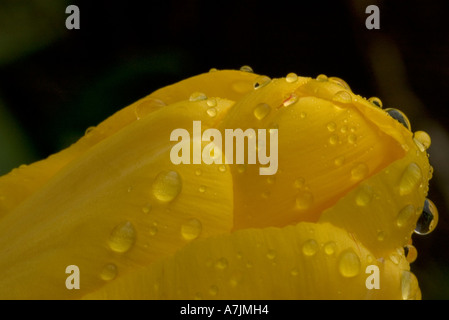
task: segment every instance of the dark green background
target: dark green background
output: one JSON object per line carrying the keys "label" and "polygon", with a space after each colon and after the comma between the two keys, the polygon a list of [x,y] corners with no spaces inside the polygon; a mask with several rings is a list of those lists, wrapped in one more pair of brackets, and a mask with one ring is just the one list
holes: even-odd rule
{"label": "dark green background", "polygon": [[[298,1],[294,2],[272,1],[148,1],[114,1],[0,0],[0,175],[9,172],[12,168],[41,159],[69,145],[82,136],[86,128],[97,124],[116,111],[159,88],[182,79],[207,71],[213,67],[220,69],[236,69],[243,65],[250,65],[257,73],[279,78],[292,71],[299,75],[315,77],[320,73],[345,79],[355,92],[365,97],[379,96],[385,106],[401,109],[408,115],[414,130],[426,130],[431,136],[430,160],[435,169],[429,196],[439,208],[440,220],[438,227],[431,235],[413,238],[420,256],[411,266],[419,280],[424,299],[449,299],[449,230],[447,204],[449,197],[449,137],[448,132],[449,104],[449,28],[446,19],[449,8],[448,1],[362,1]],[[81,30],[65,29],[65,7],[70,4],[78,5],[81,12]],[[380,30],[366,30],[365,25],[365,7],[371,4],[379,5],[381,15]]]}

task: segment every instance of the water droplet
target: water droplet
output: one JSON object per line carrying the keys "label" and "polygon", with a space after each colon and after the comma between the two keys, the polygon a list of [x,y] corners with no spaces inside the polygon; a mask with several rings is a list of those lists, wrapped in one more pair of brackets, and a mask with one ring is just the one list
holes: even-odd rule
{"label": "water droplet", "polygon": [[216,68],[211,68],[209,71],[210,73],[220,71]]}
{"label": "water droplet", "polygon": [[368,99],[369,102],[375,106],[379,108],[382,108],[383,106],[382,101],[377,97],[372,97]]}
{"label": "water droplet", "polygon": [[267,199],[270,195],[271,193],[268,191],[264,191],[265,192],[262,192],[261,196],[263,197],[261,198]]}
{"label": "water droplet", "polygon": [[162,100],[150,98],[144,100],[135,106],[134,112],[137,119],[138,120],[142,119],[143,118],[155,110],[159,109],[167,105]]}
{"label": "water droplet", "polygon": [[345,157],[344,156],[340,156],[336,158],[335,158],[334,162],[335,166],[339,167],[343,165],[345,161]]}
{"label": "water droplet", "polygon": [[366,164],[362,163],[359,163],[355,165],[351,171],[351,177],[356,180],[361,180],[365,178],[368,175],[369,171],[369,170]]}
{"label": "water droplet", "polygon": [[249,66],[247,65],[245,65],[241,67],[240,70],[241,71],[252,73],[254,73],[253,69]]}
{"label": "water droplet", "polygon": [[354,134],[352,133],[348,135],[348,142],[351,144],[355,144],[357,141],[357,136]]}
{"label": "water droplet", "polygon": [[202,231],[202,224],[200,220],[194,218],[187,221],[187,222],[182,225],[181,230],[181,234],[184,239],[190,241],[195,239],[198,238]]}
{"label": "water droplet", "polygon": [[412,263],[417,259],[418,253],[417,249],[411,244],[409,244],[404,247],[405,257],[406,255],[406,260],[410,263]]}
{"label": "water droplet", "polygon": [[419,287],[418,281],[416,277],[412,272],[408,271],[402,271],[401,280],[401,291],[403,300],[417,300],[421,298],[421,293]]}
{"label": "water droplet", "polygon": [[305,187],[305,179],[301,177],[296,179],[295,180],[293,184],[295,188],[302,189]]}
{"label": "water droplet", "polygon": [[271,249],[267,252],[267,255],[266,255],[268,259],[272,260],[276,258],[276,251]]}
{"label": "water droplet", "polygon": [[182,183],[181,178],[177,172],[173,171],[163,171],[157,175],[153,183],[152,188],[153,193],[155,197],[159,200],[164,202],[168,202],[174,200],[178,195],[181,191],[182,187]]}
{"label": "water droplet", "polygon": [[378,241],[384,241],[386,236],[385,232],[381,230],[380,229],[377,233],[376,237]]}
{"label": "water droplet", "polygon": [[289,73],[288,75],[287,73],[286,80],[289,84],[290,83],[296,82],[298,80],[298,76],[294,73]]}
{"label": "water droplet", "polygon": [[317,252],[319,248],[319,246],[315,239],[310,239],[306,241],[305,241],[302,246],[302,251],[305,256],[314,256]]}
{"label": "water droplet", "polygon": [[155,236],[157,234],[158,230],[159,229],[155,226],[151,226],[149,229],[149,233],[151,236]]}
{"label": "water droplet", "polygon": [[148,203],[149,204],[144,205],[142,208],[142,212],[146,214],[150,212],[152,208],[152,205]]}
{"label": "water droplet", "polygon": [[296,207],[301,210],[305,210],[310,208],[312,206],[314,199],[312,193],[305,191],[300,193],[299,193],[296,198]]}
{"label": "water droplet", "polygon": [[207,98],[207,97],[204,93],[200,92],[194,92],[194,94],[193,92],[189,98],[189,101],[193,102],[197,101],[206,100]]}
{"label": "water droplet", "polygon": [[269,77],[265,76],[260,76],[256,78],[253,84],[253,88],[257,90],[265,86],[270,83],[271,79]]}
{"label": "water droplet", "polygon": [[198,190],[199,190],[200,193],[204,193],[206,190],[206,186],[202,185],[201,185]]}
{"label": "water droplet", "polygon": [[405,114],[401,111],[397,109],[391,108],[384,109],[391,117],[395,119],[399,122],[405,127],[409,130],[411,130],[411,125],[409,120]]}
{"label": "water droplet", "polygon": [[198,176],[200,176],[202,173],[201,169],[196,169],[195,171],[195,175]]}
{"label": "water droplet", "polygon": [[329,139],[329,143],[332,145],[336,145],[339,141],[339,136],[336,134],[332,134]]}
{"label": "water droplet", "polygon": [[305,119],[307,117],[307,113],[303,112],[300,112],[300,119]]}
{"label": "water droplet", "polygon": [[108,264],[104,266],[100,274],[101,279],[108,281],[112,280],[116,277],[117,273],[117,266],[114,264]]}
{"label": "water droplet", "polygon": [[291,93],[289,97],[286,98],[283,102],[283,106],[286,107],[290,106],[294,104],[298,101],[298,98],[296,94],[292,93]]}
{"label": "water droplet", "polygon": [[85,132],[85,135],[88,135],[92,133],[96,128],[95,126],[91,126],[87,128]]}
{"label": "water droplet", "polygon": [[422,181],[422,172],[420,167],[416,163],[412,162],[408,166],[402,174],[399,186],[399,191],[400,195],[407,195],[414,191],[421,183]]}
{"label": "water droplet", "polygon": [[237,167],[238,174],[239,173],[244,173],[246,170],[246,165],[244,164],[239,164]]}
{"label": "water droplet", "polygon": [[210,286],[210,287],[208,291],[211,296],[216,296],[218,294],[219,290],[218,286],[214,285]]}
{"label": "water droplet", "polygon": [[368,185],[361,185],[358,190],[356,196],[355,200],[357,205],[360,206],[366,206],[370,204],[372,200],[374,192],[373,191],[372,187]]}
{"label": "water droplet", "polygon": [[334,132],[336,130],[337,126],[335,122],[330,122],[327,124],[327,128],[329,132]]}
{"label": "water droplet", "polygon": [[343,125],[340,130],[341,133],[346,133],[348,129],[348,126],[347,125]]}
{"label": "water droplet", "polygon": [[323,82],[328,81],[328,77],[326,75],[322,74],[318,75],[316,78],[316,80],[319,81]]}
{"label": "water droplet", "polygon": [[333,255],[336,251],[337,247],[335,242],[331,241],[329,242],[327,242],[324,246],[324,251],[326,255]]}
{"label": "water droplet", "polygon": [[410,204],[402,208],[398,214],[396,221],[396,225],[401,228],[407,225],[415,215],[415,209],[413,205]]}
{"label": "water droplet", "polygon": [[125,221],[114,228],[111,233],[108,240],[108,244],[111,250],[117,252],[122,253],[126,252],[131,249],[136,239],[136,232],[134,227],[130,221]]}
{"label": "water droplet", "polygon": [[431,144],[431,139],[427,132],[423,131],[416,131],[414,134],[415,143],[416,141],[421,145],[417,145],[419,146],[421,151],[423,152],[429,148]]}
{"label": "water droplet", "polygon": [[206,110],[208,111],[206,111],[209,116],[211,117],[215,117],[217,114],[217,109],[213,107],[208,109]]}
{"label": "water droplet", "polygon": [[347,104],[352,102],[352,98],[350,93],[347,91],[346,91],[343,90],[338,92],[333,96],[332,101]]}
{"label": "water droplet", "polygon": [[226,172],[226,166],[222,164],[223,165],[219,165],[218,170],[221,172]]}
{"label": "water droplet", "polygon": [[217,106],[217,102],[215,98],[208,98],[206,102],[209,107],[215,107]]}
{"label": "water droplet", "polygon": [[340,274],[344,277],[348,277],[348,278],[357,276],[360,272],[361,268],[361,263],[359,258],[357,254],[351,249],[347,249],[340,254],[338,262],[338,267]]}
{"label": "water droplet", "polygon": [[221,258],[217,260],[215,264],[215,268],[220,269],[218,270],[223,270],[227,268],[228,266],[228,260],[225,258]]}
{"label": "water droplet", "polygon": [[347,90],[352,91],[347,83],[347,82],[340,78],[336,77],[329,77],[328,79],[329,81],[334,83],[342,87]]}
{"label": "water droplet", "polygon": [[436,227],[438,223],[439,217],[438,211],[434,203],[429,199],[425,199],[424,206],[422,212],[417,222],[414,232],[420,235],[425,235],[431,233]]}
{"label": "water droplet", "polygon": [[298,276],[299,272],[297,268],[293,268],[290,273],[292,276]]}
{"label": "water droplet", "polygon": [[271,109],[269,105],[265,103],[260,103],[254,108],[253,113],[256,118],[256,119],[261,120],[267,116],[270,113]]}

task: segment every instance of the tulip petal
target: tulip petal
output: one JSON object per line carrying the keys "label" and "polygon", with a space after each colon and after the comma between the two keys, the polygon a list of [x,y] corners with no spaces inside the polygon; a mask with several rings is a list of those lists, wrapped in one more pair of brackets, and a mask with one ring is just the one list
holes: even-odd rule
{"label": "tulip petal", "polygon": [[[181,249],[173,256],[111,282],[95,292],[84,297],[88,299],[256,299],[402,299],[403,293],[408,298],[419,296],[419,290],[413,282],[413,276],[408,269],[408,264],[403,258],[397,265],[387,261],[377,261],[367,249],[344,230],[329,224],[318,224],[303,222],[296,225],[282,228],[248,229],[195,242]],[[370,286],[377,275],[379,288],[374,288]],[[401,274],[406,278],[401,287]],[[374,273],[368,266],[378,268]]]}
{"label": "tulip petal", "polygon": [[[0,298],[49,299],[76,298],[102,286],[108,280],[172,254],[191,241],[229,232],[233,224],[233,206],[232,179],[229,168],[216,165],[203,166],[194,164],[177,166],[170,161],[170,150],[175,142],[170,143],[170,133],[177,128],[189,128],[192,135],[192,119],[201,120],[204,128],[213,127],[223,113],[234,104],[230,100],[216,99],[217,117],[209,117],[207,101],[184,101],[167,106],[139,121],[135,121],[119,132],[101,142],[65,167],[41,188],[15,208],[11,213],[3,217],[0,224],[0,247],[4,248],[0,253]],[[80,290],[69,290],[64,286],[67,276],[65,270],[68,265],[79,266],[82,281]]]}

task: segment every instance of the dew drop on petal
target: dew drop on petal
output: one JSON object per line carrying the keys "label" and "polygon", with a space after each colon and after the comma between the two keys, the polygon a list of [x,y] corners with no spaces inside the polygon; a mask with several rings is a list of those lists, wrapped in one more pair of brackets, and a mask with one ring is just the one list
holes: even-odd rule
{"label": "dew drop on petal", "polygon": [[146,214],[150,212],[152,208],[152,205],[148,203],[149,204],[144,205],[142,208],[142,212]]}
{"label": "dew drop on petal", "polygon": [[204,93],[200,92],[195,92],[191,94],[189,98],[189,101],[193,102],[197,101],[206,100],[207,98],[207,97]]}
{"label": "dew drop on petal", "polygon": [[336,243],[332,241],[325,243],[324,247],[324,251],[326,255],[333,255],[336,251],[336,247],[337,249]]}
{"label": "dew drop on petal", "polygon": [[335,131],[337,126],[335,122],[330,122],[327,124],[327,128],[329,132],[333,132]]}
{"label": "dew drop on petal", "polygon": [[257,120],[261,120],[263,119],[270,113],[271,109],[269,105],[265,103],[260,103],[254,108],[253,113]]}
{"label": "dew drop on petal", "polygon": [[383,106],[382,101],[377,97],[372,97],[368,99],[369,102],[375,106],[379,108],[382,108]]}
{"label": "dew drop on petal", "polygon": [[340,78],[336,77],[329,77],[328,79],[329,81],[334,83],[338,85],[347,90],[352,91],[347,83],[347,82]]}
{"label": "dew drop on petal", "polygon": [[345,157],[344,156],[340,156],[336,158],[335,157],[334,162],[335,166],[339,167],[343,165],[345,161]]}
{"label": "dew drop on petal", "polygon": [[215,98],[208,98],[206,102],[209,107],[215,107],[217,106],[217,102]]}
{"label": "dew drop on petal", "polygon": [[271,249],[271,250],[268,251],[266,256],[268,256],[266,257],[270,260],[272,260],[276,258],[276,251]]}
{"label": "dew drop on petal", "polygon": [[334,145],[338,144],[339,140],[339,136],[336,134],[332,134],[329,139],[329,141],[328,139],[330,145]]}
{"label": "dew drop on petal", "polygon": [[346,91],[343,90],[336,93],[335,94],[332,98],[332,102],[333,101],[342,103],[347,104],[352,102],[352,98],[350,93],[347,91]]}
{"label": "dew drop on petal", "polygon": [[184,223],[181,227],[181,234],[183,238],[184,239],[188,241],[194,240],[194,239],[198,238],[202,231],[202,224],[200,220],[196,219],[191,219]]}
{"label": "dew drop on petal", "polygon": [[212,108],[207,109],[207,111],[206,111],[208,115],[212,118],[216,116],[217,114],[217,109],[214,107],[210,107]]}
{"label": "dew drop on petal", "polygon": [[125,221],[114,228],[111,233],[108,240],[108,244],[111,250],[116,252],[123,253],[129,251],[134,244],[136,239],[136,232],[134,227],[130,221]]}
{"label": "dew drop on petal", "polygon": [[362,163],[359,163],[355,165],[351,171],[351,177],[356,180],[361,180],[365,178],[368,175],[369,171],[369,170],[366,164]]}
{"label": "dew drop on petal", "polygon": [[414,134],[415,143],[416,141],[420,144],[418,146],[422,152],[426,150],[430,147],[431,143],[431,139],[428,133],[424,131],[416,131]]}
{"label": "dew drop on petal", "polygon": [[436,227],[438,223],[439,217],[438,211],[434,203],[430,199],[426,199],[423,207],[422,212],[417,222],[414,232],[420,235],[426,235],[432,232]]}
{"label": "dew drop on petal", "polygon": [[167,105],[162,100],[150,98],[151,99],[146,99],[136,105],[134,111],[137,120],[139,120],[143,118],[153,111],[163,107]]}
{"label": "dew drop on petal", "polygon": [[328,81],[328,77],[326,75],[322,74],[318,75],[316,78],[316,80],[319,81],[323,82]]}
{"label": "dew drop on petal", "polygon": [[286,80],[289,83],[293,83],[297,81],[298,79],[298,78],[297,74],[293,73],[289,73],[288,75],[287,73]]}
{"label": "dew drop on petal", "polygon": [[221,258],[217,260],[215,264],[215,268],[220,270],[224,270],[225,269],[228,267],[228,260],[225,258]]}
{"label": "dew drop on petal", "polygon": [[348,278],[357,276],[360,272],[361,268],[361,263],[359,258],[357,254],[351,249],[347,249],[340,254],[338,261],[338,269],[341,275]]}
{"label": "dew drop on petal", "polygon": [[241,71],[252,73],[254,73],[253,69],[249,66],[247,65],[245,65],[241,67],[240,70]]}
{"label": "dew drop on petal", "polygon": [[149,233],[151,236],[155,236],[157,234],[158,230],[158,228],[157,227],[153,225],[153,227],[152,225],[149,229]]}
{"label": "dew drop on petal", "polygon": [[290,106],[294,104],[298,101],[298,98],[296,94],[292,93],[283,101],[283,106],[286,107]]}
{"label": "dew drop on petal", "polygon": [[296,198],[296,207],[301,210],[305,210],[310,208],[312,205],[314,201],[314,198],[312,193],[305,191],[299,193]]}
{"label": "dew drop on petal", "polygon": [[388,108],[384,110],[393,118],[399,122],[405,127],[409,130],[411,130],[411,125],[409,120],[405,114],[401,111],[397,109],[393,108]]}
{"label": "dew drop on petal", "polygon": [[415,215],[415,209],[413,205],[409,204],[400,210],[396,219],[396,225],[400,228],[406,226]]}
{"label": "dew drop on petal", "polygon": [[407,195],[414,191],[421,183],[422,181],[422,173],[421,169],[418,164],[417,164],[413,162],[408,165],[408,166],[403,173],[399,184],[399,191],[400,195]]}
{"label": "dew drop on petal", "polygon": [[357,205],[361,207],[367,206],[371,203],[373,196],[374,193],[372,187],[364,184],[359,187],[356,196],[355,200]]}
{"label": "dew drop on petal", "polygon": [[319,248],[319,246],[316,240],[312,239],[309,239],[304,242],[302,246],[302,251],[305,256],[314,256],[317,252]]}
{"label": "dew drop on petal", "polygon": [[418,253],[417,249],[411,244],[407,244],[404,248],[406,259],[409,263],[412,263],[417,259]]}
{"label": "dew drop on petal", "polygon": [[118,270],[116,265],[111,263],[104,266],[100,274],[101,279],[108,281],[112,280],[117,276],[117,272]]}
{"label": "dew drop on petal", "polygon": [[218,294],[219,290],[218,286],[214,285],[213,285],[209,287],[208,293],[212,296],[216,296]]}
{"label": "dew drop on petal", "polygon": [[182,183],[181,178],[176,171],[161,171],[156,177],[153,183],[152,187],[153,195],[159,200],[163,202],[169,202],[175,199],[181,191],[182,187]]}
{"label": "dew drop on petal", "polygon": [[269,77],[265,76],[260,76],[256,78],[253,84],[253,88],[257,90],[265,86],[270,83],[271,79]]}

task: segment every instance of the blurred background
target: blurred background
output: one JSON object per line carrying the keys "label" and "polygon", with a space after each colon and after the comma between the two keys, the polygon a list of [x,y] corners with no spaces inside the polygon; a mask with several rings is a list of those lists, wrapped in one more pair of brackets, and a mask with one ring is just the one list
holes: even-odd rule
{"label": "blurred background", "polygon": [[[241,0],[237,2],[229,1],[184,0],[143,1],[0,0],[0,176],[16,167],[41,159],[66,147],[81,137],[89,126],[94,126],[116,111],[159,88],[213,68],[236,69],[249,64],[255,72],[281,78],[291,71],[303,76],[315,77],[319,74],[339,77],[348,82],[354,92],[365,97],[379,96],[385,106],[403,110],[412,122],[412,131],[423,130],[431,135],[430,161],[435,170],[430,185],[429,197],[439,209],[440,218],[438,228],[428,236],[412,236],[419,257],[412,265],[412,271],[417,275],[424,299],[449,299],[449,221],[448,217],[449,193],[449,47],[448,1],[428,1],[406,0],[384,1],[347,0],[290,2]],[[365,27],[366,7],[373,4],[380,8],[380,30],[369,30]],[[80,8],[80,30],[69,30],[65,27],[66,7],[72,4]]]}

